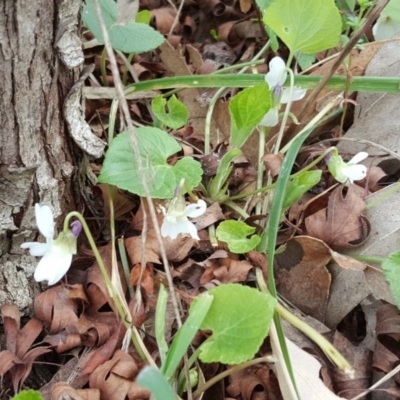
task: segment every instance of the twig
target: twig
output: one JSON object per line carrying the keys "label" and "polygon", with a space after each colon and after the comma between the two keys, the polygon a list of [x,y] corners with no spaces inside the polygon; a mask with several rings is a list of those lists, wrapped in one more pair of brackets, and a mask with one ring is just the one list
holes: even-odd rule
{"label": "twig", "polygon": [[143,166],[139,150],[139,146],[135,130],[131,120],[129,109],[127,102],[124,95],[124,91],[118,70],[116,59],[110,41],[98,1],[99,0],[94,0],[94,4],[102,32],[105,44],[109,57],[112,73],[117,94],[121,107],[130,135],[133,149],[138,165],[138,169],[142,178],[142,182],[149,208],[157,239],[160,247],[160,251],[171,295],[171,299],[174,307],[175,316],[177,321],[178,327],[182,327],[182,322],[179,310],[177,297],[175,293],[171,274],[169,269],[169,265],[164,245],[163,244],[161,234],[154,205],[150,195],[149,187],[145,178]]}

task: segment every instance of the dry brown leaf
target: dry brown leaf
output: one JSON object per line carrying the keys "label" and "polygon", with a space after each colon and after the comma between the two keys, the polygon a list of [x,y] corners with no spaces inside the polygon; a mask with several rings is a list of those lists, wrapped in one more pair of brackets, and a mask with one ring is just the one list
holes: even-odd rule
{"label": "dry brown leaf", "polygon": [[351,398],[362,392],[369,387],[372,375],[371,366],[371,351],[368,349],[362,348],[353,344],[348,340],[338,331],[334,331],[331,335],[327,335],[334,346],[346,359],[354,369],[354,377],[350,377],[339,370],[333,369],[332,379],[335,392],[343,396]]}
{"label": "dry brown leaf", "polygon": [[75,387],[80,387],[84,386],[92,375],[93,371],[98,367],[102,365],[110,359],[114,353],[116,348],[120,345],[124,331],[122,328],[122,324],[120,321],[115,327],[114,333],[110,337],[105,344],[98,348],[81,356],[80,363],[80,371],[77,377],[74,382]]}
{"label": "dry brown leaf", "polygon": [[[114,215],[114,219],[119,220],[123,216],[133,209],[137,204],[133,200],[120,190],[114,187],[113,193]],[[104,216],[109,219],[110,213],[110,206],[109,208],[110,195],[109,191],[110,185],[106,184],[99,184],[92,189],[100,189],[103,197]]]}
{"label": "dry brown leaf", "polygon": [[276,269],[277,287],[280,294],[289,300],[301,310],[319,320],[323,321],[328,300],[331,280],[331,276],[326,267],[331,258],[330,250],[328,246],[320,240],[311,237],[299,236],[288,241],[286,248],[283,252],[275,256],[276,262]]}
{"label": "dry brown leaf", "polygon": [[354,193],[355,189],[350,186],[344,195],[344,186],[338,186],[332,193],[329,199],[327,208],[321,210],[305,219],[307,234],[322,240],[329,246],[334,249],[340,249],[353,247],[361,244],[366,240],[367,235],[364,231],[366,221],[361,214],[365,207],[364,201]]}
{"label": "dry brown leaf", "polygon": [[59,286],[52,287],[37,296],[34,301],[34,311],[37,318],[49,325],[49,329],[48,330],[49,334],[58,333],[68,326],[72,326],[76,325],[78,321],[77,310],[77,304],[69,296],[69,291],[67,287],[59,285]]}
{"label": "dry brown leaf", "polygon": [[58,382],[53,385],[51,392],[51,400],[63,400],[67,398],[67,396],[73,400],[100,400],[100,389],[76,389],[72,387],[65,382]]}
{"label": "dry brown leaf", "polygon": [[366,264],[351,257],[346,255],[344,255],[332,250],[330,250],[331,255],[332,257],[341,268],[358,271],[363,271],[367,266]]}
{"label": "dry brown leaf", "polygon": [[[194,127],[195,131],[204,132],[205,128],[205,119],[207,112],[207,108],[200,105],[197,99],[202,92],[196,89],[186,89],[178,92],[178,97],[187,107],[189,114],[188,124]],[[190,75],[191,72],[187,65],[184,57],[181,52],[181,47],[175,50],[166,42],[159,47],[161,51],[160,56],[168,73],[174,76]],[[230,118],[228,110],[228,105],[218,100],[211,123],[211,141],[214,147],[225,138],[229,136],[230,122]]]}
{"label": "dry brown leaf", "polygon": [[24,327],[20,330],[20,317],[18,307],[14,305],[3,305],[1,308],[1,314],[4,328],[6,343],[6,350],[0,352],[0,376],[3,378],[6,374],[10,374],[13,385],[14,392],[18,393],[23,383],[28,376],[37,357],[50,352],[49,346],[41,346],[30,349],[34,342],[42,331],[43,327],[42,323],[36,318],[31,318]]}
{"label": "dry brown leaf", "polygon": [[140,263],[138,263],[132,268],[130,276],[130,282],[132,286],[136,286],[138,283],[141,275],[141,286],[145,291],[148,296],[152,296],[154,292],[154,278],[153,267],[150,265],[146,265],[142,273],[142,267]]}
{"label": "dry brown leaf", "polygon": [[244,13],[248,13],[246,12],[250,11],[252,5],[252,1],[250,0],[240,0],[240,10]]}
{"label": "dry brown leaf", "polygon": [[270,173],[272,177],[276,177],[279,173],[283,162],[283,156],[280,154],[266,154],[263,158],[263,159],[265,166],[266,172]]}
{"label": "dry brown leaf", "polygon": [[[169,7],[164,7],[160,8],[151,10],[152,19],[152,23],[160,33],[165,35],[170,33],[170,30],[174,21],[176,17],[176,11]],[[176,34],[179,33],[181,27],[179,23],[175,25],[173,32]]]}
{"label": "dry brown leaf", "polygon": [[[142,251],[144,251],[144,263],[153,263],[160,264],[160,246],[154,230],[150,230],[146,239],[145,247],[143,250],[142,238],[138,236],[125,239],[125,243],[126,249],[131,261],[134,265],[142,262]],[[179,235],[179,237],[173,240],[168,237],[163,238],[164,247],[169,261],[176,262],[183,260],[187,255],[196,242],[194,239],[189,236],[185,236]]]}
{"label": "dry brown leaf", "polygon": [[149,391],[139,387],[137,383],[133,382],[138,372],[138,367],[132,357],[123,351],[117,350],[113,355],[112,359],[99,366],[91,375],[89,384],[93,388],[99,388],[101,392],[101,397],[108,400],[119,400],[123,399],[136,400],[142,400],[150,397]]}

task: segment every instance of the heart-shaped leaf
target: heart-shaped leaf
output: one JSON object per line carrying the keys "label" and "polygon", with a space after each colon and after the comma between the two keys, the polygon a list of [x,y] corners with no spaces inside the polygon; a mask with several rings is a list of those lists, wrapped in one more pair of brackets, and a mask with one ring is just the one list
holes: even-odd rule
{"label": "heart-shaped leaf", "polygon": [[200,328],[212,331],[212,335],[201,345],[199,357],[201,361],[209,363],[214,362],[220,362],[226,364],[239,364],[252,358],[258,350],[268,333],[276,302],[273,297],[253,288],[236,284],[227,284],[215,288],[197,297],[193,302],[191,307],[205,295],[212,295],[214,300]]}
{"label": "heart-shaped leaf", "polygon": [[[137,138],[144,177],[153,198],[172,198],[175,190],[183,177],[192,189],[200,183],[202,174],[201,164],[190,157],[185,157],[177,161],[175,165],[169,165],[166,159],[182,149],[176,140],[160,129],[152,127],[142,127],[136,129]],[[129,132],[121,132],[112,142],[107,152],[98,182],[111,184],[140,196],[145,196],[146,194],[143,184],[143,179],[139,170],[139,164],[134,150]]]}
{"label": "heart-shaped leaf", "polygon": [[[109,35],[111,44],[114,49],[129,53],[143,53],[154,49],[163,43],[164,37],[158,32],[148,25],[131,21],[124,25],[117,24],[118,14],[118,10],[116,2],[112,0],[98,0],[106,28]],[[83,9],[83,23],[88,27],[99,42],[104,44],[104,40],[99,21],[93,1],[94,0],[87,0]]]}

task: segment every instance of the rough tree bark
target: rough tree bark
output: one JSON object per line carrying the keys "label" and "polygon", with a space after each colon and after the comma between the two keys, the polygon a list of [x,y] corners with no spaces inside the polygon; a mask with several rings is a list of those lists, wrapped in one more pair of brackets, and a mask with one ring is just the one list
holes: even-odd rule
{"label": "rough tree bark", "polygon": [[[38,202],[50,205],[56,218],[76,207],[73,182],[76,169],[73,162],[74,152],[63,117],[63,101],[79,75],[79,64],[84,61],[80,48],[76,48],[76,37],[73,33],[77,26],[81,0],[0,0],[0,226],[0,305],[7,303],[17,304],[23,313],[29,313],[34,292],[37,288],[34,283],[32,277],[37,261],[19,248],[23,241],[35,241],[38,234],[34,216],[34,204]],[[75,64],[68,61],[68,51],[72,51],[72,60],[76,55]]]}

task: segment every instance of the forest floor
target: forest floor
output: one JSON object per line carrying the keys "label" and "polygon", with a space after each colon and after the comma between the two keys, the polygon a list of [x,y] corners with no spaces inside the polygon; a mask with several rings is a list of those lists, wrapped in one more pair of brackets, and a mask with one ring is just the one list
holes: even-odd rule
{"label": "forest floor", "polygon": [[[400,200],[398,182],[400,175],[398,93],[342,90],[343,100],[318,122],[294,155],[288,187],[292,197],[283,194],[275,239],[276,258],[268,258],[274,201],[289,153],[281,150],[340,93],[329,84],[317,92],[308,89],[305,96],[292,104],[291,111],[298,119],[298,126],[289,119],[280,131],[281,123],[266,130],[255,126],[234,153],[231,101],[243,88],[218,85],[208,87],[162,86],[158,79],[220,74],[235,76],[244,65],[246,74],[267,74],[276,55],[286,62],[292,53],[280,39],[277,51],[264,47],[269,39],[255,2],[243,0],[186,0],[182,8],[166,0],[141,0],[140,9],[149,9],[153,27],[168,39],[155,50],[129,56],[116,52],[117,72],[105,50],[87,29],[82,30],[86,66],[94,65],[83,89],[85,119],[95,135],[109,144],[107,156],[89,160],[90,170],[103,182],[93,186],[84,214],[111,282],[106,281],[85,234],[78,237],[78,251],[65,278],[53,286],[42,285],[42,292],[34,298],[34,315],[20,324],[19,312],[10,306],[2,309],[7,343],[15,342],[15,359],[7,358],[9,368],[2,379],[1,398],[10,398],[18,389],[39,389],[44,399],[150,399],[150,393],[135,380],[146,364],[158,366],[181,398],[211,400],[296,399],[290,374],[286,375],[282,353],[287,352],[301,399],[400,399],[400,375],[388,376],[400,362],[400,317],[393,264],[400,266],[398,252],[400,240]],[[300,76],[342,76],[350,83],[354,77],[400,77],[400,41],[374,41],[370,27],[361,27],[365,44],[355,46],[333,72],[332,67],[343,53],[343,46],[316,53],[314,57],[288,65]],[[119,73],[124,87],[143,81],[149,84],[148,89],[125,94],[131,120],[142,136],[160,134],[160,141],[148,142],[147,151],[164,158],[145,179],[151,188],[156,179],[160,195],[151,195],[154,208],[146,201],[146,183],[137,183],[124,163],[126,142],[110,145],[129,126],[121,108],[116,107],[115,72]],[[322,335],[353,366],[351,372],[327,355],[327,350],[299,331],[306,325]],[[185,198],[164,195],[164,187],[179,187],[181,176],[196,176],[194,164],[178,165],[187,157],[202,170],[201,181],[191,185]],[[199,323],[194,316],[207,301],[206,292],[229,300]],[[330,158],[336,156],[341,168],[360,166],[367,175],[348,180],[338,178]],[[181,117],[179,105],[161,103],[162,113],[154,102],[159,94],[186,106],[187,119],[175,128],[172,119]],[[166,218],[181,218],[183,211],[186,234],[175,235],[174,228],[164,226]],[[254,345],[253,340],[265,319],[271,332]],[[271,319],[277,303],[294,317]],[[347,162],[362,152],[367,152],[361,164]],[[121,2],[119,13],[130,13],[130,2]],[[178,362],[169,377],[168,363],[176,355]],[[282,325],[287,347],[280,350]],[[110,177],[112,167],[119,176],[115,184]],[[368,393],[368,389],[382,377],[382,384]],[[280,300],[271,299],[275,286]],[[162,129],[174,143],[163,140]],[[260,139],[266,136],[260,158]],[[252,291],[242,293],[237,284]],[[227,286],[228,292],[212,292]],[[251,108],[245,101],[237,107]],[[264,52],[256,61],[255,57],[262,48]],[[256,287],[264,297],[257,298]],[[261,187],[268,188],[254,194]]]}

